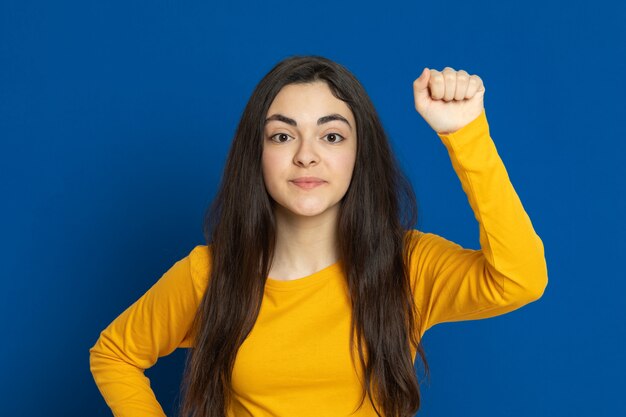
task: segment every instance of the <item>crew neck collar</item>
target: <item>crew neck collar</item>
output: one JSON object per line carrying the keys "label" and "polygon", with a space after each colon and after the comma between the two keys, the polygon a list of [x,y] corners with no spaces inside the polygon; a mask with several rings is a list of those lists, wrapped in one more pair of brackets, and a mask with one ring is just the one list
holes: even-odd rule
{"label": "crew neck collar", "polygon": [[324,282],[333,277],[341,274],[341,270],[340,261],[336,261],[336,262],[324,268],[309,275],[295,279],[289,280],[279,280],[268,277],[265,284],[266,288],[273,290],[284,291],[296,290],[310,287],[322,282]]}

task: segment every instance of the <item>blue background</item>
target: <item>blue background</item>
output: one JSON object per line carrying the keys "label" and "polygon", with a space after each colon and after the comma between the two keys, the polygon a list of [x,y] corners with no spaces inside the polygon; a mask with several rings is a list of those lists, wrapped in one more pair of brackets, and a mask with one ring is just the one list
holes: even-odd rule
{"label": "blue background", "polygon": [[[621,268],[625,251],[625,143],[626,1],[565,2],[429,1],[366,3],[359,1],[273,2],[218,4],[206,1],[1,1],[0,6],[0,140],[2,259],[0,314],[2,333],[0,352],[2,414],[14,416],[102,416],[111,415],[89,372],[88,351],[103,328],[138,298],[176,261],[202,241],[202,213],[214,196],[231,139],[245,103],[257,82],[277,61],[293,54],[321,54],[344,64],[361,80],[377,107],[395,149],[416,190],[420,207],[419,228],[478,249],[478,226],[442,143],[413,107],[412,83],[425,66],[440,70],[448,66],[481,76],[486,88],[485,105],[491,133],[515,188],[545,246],[550,284],[540,301],[493,319],[437,325],[427,333],[424,341],[433,377],[423,388],[422,416],[626,416],[624,341],[626,334],[626,275]],[[146,372],[165,411],[173,416],[185,351],[179,349]]]}

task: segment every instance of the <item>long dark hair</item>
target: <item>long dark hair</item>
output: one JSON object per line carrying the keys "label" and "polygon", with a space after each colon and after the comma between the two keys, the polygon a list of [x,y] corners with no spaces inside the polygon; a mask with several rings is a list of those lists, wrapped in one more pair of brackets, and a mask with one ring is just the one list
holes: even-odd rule
{"label": "long dark hair", "polygon": [[349,290],[352,312],[350,342],[352,347],[356,336],[364,387],[360,408],[367,394],[379,416],[396,417],[414,416],[420,405],[419,386],[411,354],[412,346],[421,357],[426,375],[429,371],[421,341],[418,313],[412,295],[408,267],[415,242],[408,232],[417,222],[417,205],[411,185],[399,169],[374,106],[359,81],[343,66],[321,56],[292,56],[278,63],[257,85],[244,110],[231,146],[219,190],[204,219],[204,234],[211,253],[211,268],[208,285],[193,324],[195,344],[188,355],[181,387],[183,394],[180,415],[187,417],[224,417],[232,394],[231,375],[238,349],[252,329],[258,316],[274,251],[276,227],[271,198],[265,188],[262,173],[262,159],[264,121],[272,101],[284,86],[297,83],[326,82],[335,97],[347,103],[355,118],[358,142],[355,165],[350,185],[341,202],[337,230],[339,257]]}

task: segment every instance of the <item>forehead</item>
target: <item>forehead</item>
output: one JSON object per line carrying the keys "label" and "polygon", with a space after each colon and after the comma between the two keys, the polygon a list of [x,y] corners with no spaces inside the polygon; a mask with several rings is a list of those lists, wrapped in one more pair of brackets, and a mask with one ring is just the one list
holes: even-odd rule
{"label": "forehead", "polygon": [[288,84],[281,89],[274,99],[268,111],[268,116],[275,112],[280,112],[284,114],[289,113],[293,116],[298,116],[294,113],[310,113],[316,116],[320,115],[320,113],[337,112],[353,120],[353,115],[348,105],[343,101],[334,96],[330,88],[326,82],[320,81],[303,84]]}

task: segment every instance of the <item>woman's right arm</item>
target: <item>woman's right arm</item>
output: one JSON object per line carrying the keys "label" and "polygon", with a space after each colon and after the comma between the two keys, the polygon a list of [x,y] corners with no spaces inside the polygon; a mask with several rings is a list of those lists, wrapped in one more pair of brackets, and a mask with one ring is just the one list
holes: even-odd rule
{"label": "woman's right arm", "polygon": [[188,333],[200,302],[206,288],[208,273],[208,246],[197,245],[190,254],[173,265],[145,294],[129,307],[103,330],[94,346],[90,348],[90,369],[100,392],[116,417],[164,417],[165,415],[150,386],[150,381],[144,374],[145,369],[152,367],[159,357],[169,355],[178,347],[192,347],[192,341]]}

